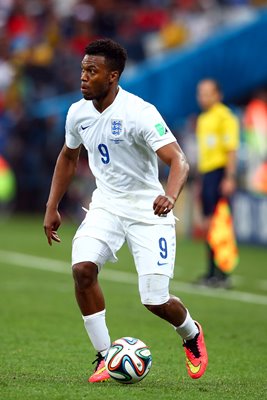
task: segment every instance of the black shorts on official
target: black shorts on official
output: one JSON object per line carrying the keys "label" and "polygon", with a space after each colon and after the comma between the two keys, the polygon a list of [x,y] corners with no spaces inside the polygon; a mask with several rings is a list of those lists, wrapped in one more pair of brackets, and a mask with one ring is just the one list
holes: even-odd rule
{"label": "black shorts on official", "polygon": [[204,216],[211,216],[215,209],[217,203],[221,196],[220,191],[220,185],[224,175],[224,168],[217,169],[202,175],[202,189],[201,193],[202,211]]}

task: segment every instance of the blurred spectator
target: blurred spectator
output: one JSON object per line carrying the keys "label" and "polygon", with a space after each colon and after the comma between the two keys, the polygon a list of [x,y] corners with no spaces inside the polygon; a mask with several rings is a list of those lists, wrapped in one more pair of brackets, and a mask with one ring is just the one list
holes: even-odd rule
{"label": "blurred spectator", "polygon": [[2,219],[3,215],[7,213],[10,207],[11,203],[14,198],[16,190],[16,186],[15,177],[13,172],[6,160],[0,155],[0,214]]}
{"label": "blurred spectator", "polygon": [[247,169],[247,186],[250,190],[261,193],[267,193],[267,88],[263,88],[259,90],[246,106],[244,116],[244,125],[245,137],[247,144],[247,152],[248,156]]}

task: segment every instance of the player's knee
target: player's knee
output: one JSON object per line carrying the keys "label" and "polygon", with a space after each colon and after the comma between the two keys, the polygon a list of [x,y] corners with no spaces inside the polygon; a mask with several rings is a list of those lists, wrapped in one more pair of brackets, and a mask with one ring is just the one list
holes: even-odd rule
{"label": "player's knee", "polygon": [[96,282],[98,273],[98,270],[97,265],[91,262],[79,262],[81,263],[74,264],[72,268],[73,276],[75,283],[80,290],[84,290],[92,285]]}
{"label": "player's knee", "polygon": [[169,292],[169,277],[162,275],[156,275],[150,274],[152,275],[147,275],[139,277],[139,291],[142,304],[150,311],[155,314],[160,315],[165,306],[164,306],[168,301],[170,297]]}

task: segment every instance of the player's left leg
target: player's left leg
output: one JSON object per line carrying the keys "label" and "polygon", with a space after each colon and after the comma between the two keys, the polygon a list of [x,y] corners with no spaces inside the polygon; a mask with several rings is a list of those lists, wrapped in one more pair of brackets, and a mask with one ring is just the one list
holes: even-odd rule
{"label": "player's left leg", "polygon": [[180,300],[176,297],[169,294],[169,281],[173,274],[175,255],[176,238],[174,225],[158,225],[134,224],[128,228],[127,241],[134,258],[139,277],[139,289],[141,300],[148,310],[172,324],[177,332],[183,339],[183,344],[186,354],[186,364],[189,375],[193,378],[199,378],[205,371],[207,364],[207,353],[204,341],[202,329],[200,325],[192,319],[188,311]]}

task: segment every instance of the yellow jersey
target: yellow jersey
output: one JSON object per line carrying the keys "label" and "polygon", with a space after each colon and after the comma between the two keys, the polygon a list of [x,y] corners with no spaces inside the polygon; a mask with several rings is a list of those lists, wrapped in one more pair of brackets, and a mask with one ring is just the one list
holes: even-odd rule
{"label": "yellow jersey", "polygon": [[197,120],[196,134],[198,149],[198,168],[201,173],[206,173],[219,168],[226,167],[228,159],[227,154],[228,152],[237,150],[239,146],[239,124],[237,118],[228,107],[221,103],[217,103],[208,110],[200,114]]}

